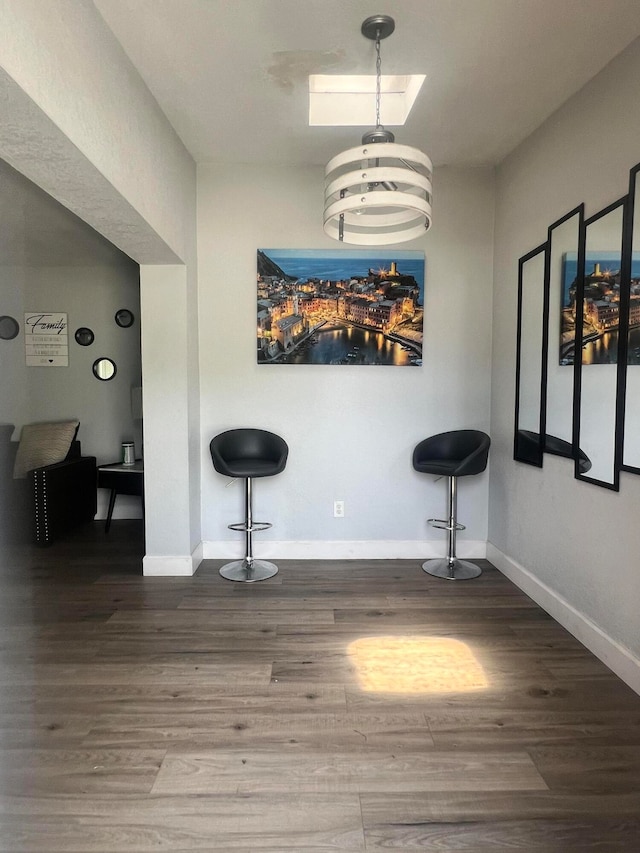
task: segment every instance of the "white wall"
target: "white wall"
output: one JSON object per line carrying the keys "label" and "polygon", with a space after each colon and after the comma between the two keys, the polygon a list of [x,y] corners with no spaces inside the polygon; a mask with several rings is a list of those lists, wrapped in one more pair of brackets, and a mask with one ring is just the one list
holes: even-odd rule
{"label": "white wall", "polygon": [[[256,538],[256,556],[339,557],[431,556],[444,554],[444,535],[426,525],[425,519],[445,512],[446,485],[412,471],[411,456],[415,443],[432,434],[456,428],[489,428],[493,201],[493,171],[440,169],[434,178],[434,227],[422,240],[398,247],[426,251],[424,362],[423,368],[267,365],[256,365],[256,249],[272,247],[341,249],[322,234],[321,222],[323,179],[322,169],[198,167],[198,213],[202,455],[202,522],[205,556],[239,556],[243,546],[241,534],[231,534],[225,526],[243,518],[241,484],[226,487],[226,480],[212,470],[207,442],[219,431],[239,426],[256,426],[279,432],[291,446],[287,469],[278,477],[255,482],[255,518],[272,521],[275,527]],[[486,541],[488,474],[459,483],[459,516],[468,529],[460,536],[460,556],[483,556]],[[345,519],[333,519],[333,499],[345,500]]]}
{"label": "white wall", "polygon": [[493,340],[492,427],[494,450],[491,471],[489,538],[496,551],[488,552],[539,600],[544,599],[553,613],[594,646],[604,641],[600,653],[618,655],[619,671],[628,661],[633,669],[640,655],[637,608],[640,600],[640,528],[637,523],[637,508],[640,504],[640,477],[622,473],[619,494],[573,479],[572,461],[548,455],[541,470],[512,460],[517,258],[545,240],[547,226],[584,200],[587,218],[627,192],[629,170],[640,158],[640,113],[636,108],[640,78],[640,41],[636,41],[541,127],[502,164],[497,177]]}
{"label": "white wall", "polygon": [[[56,368],[25,367],[23,331],[12,343],[20,349],[23,357],[21,369],[12,377],[26,392],[24,418],[16,424],[18,436],[22,423],[77,418],[81,424],[78,436],[85,455],[96,456],[98,464],[119,461],[122,440],[136,440],[138,456],[142,452],[140,429],[133,421],[131,407],[131,388],[141,383],[139,269],[129,258],[122,257],[112,264],[83,267],[37,267],[25,269],[25,311],[67,312],[69,339],[69,366]],[[92,371],[93,361],[102,356],[112,358],[117,367],[116,375],[107,383],[96,379]],[[113,517],[139,517],[140,500],[119,499]],[[81,325],[94,330],[95,342],[89,347],[79,346],[74,339],[74,332]],[[115,323],[114,316],[119,307],[131,309],[136,319],[132,328],[122,328]],[[104,517],[104,505],[108,496],[100,489],[98,517]],[[125,505],[134,512],[124,512]]]}

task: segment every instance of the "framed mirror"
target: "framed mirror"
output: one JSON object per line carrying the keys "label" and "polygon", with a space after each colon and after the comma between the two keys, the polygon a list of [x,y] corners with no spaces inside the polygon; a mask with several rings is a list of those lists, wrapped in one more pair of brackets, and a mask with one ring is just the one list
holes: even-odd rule
{"label": "framed mirror", "polygon": [[627,226],[625,230],[625,248],[621,289],[621,314],[620,329],[622,337],[620,350],[621,364],[619,398],[621,405],[620,415],[623,426],[622,469],[640,475],[640,163],[630,171]]}
{"label": "framed mirror", "polygon": [[[552,453],[573,457],[573,391],[576,338],[575,331],[575,310],[577,267],[583,265],[582,257],[584,250],[584,205],[581,204],[551,225],[548,230],[548,246],[545,282],[549,304],[548,323],[547,368],[546,399],[543,403],[545,414],[545,449]],[[558,454],[558,448],[563,448],[565,452]]]}
{"label": "framed mirror", "polygon": [[130,310],[126,309],[119,309],[115,315],[115,321],[118,326],[125,328],[132,326],[134,322],[134,315]]}
{"label": "framed mirror", "polygon": [[109,381],[116,375],[117,369],[115,362],[111,359],[106,357],[102,357],[95,360],[92,367],[93,373],[96,378],[102,381]]}
{"label": "framed mirror", "polygon": [[574,426],[573,445],[580,448],[591,462],[591,470],[586,474],[580,468],[576,459],[576,477],[615,490],[619,490],[620,429],[617,402],[619,337],[618,333],[623,234],[626,202],[626,196],[584,221],[584,264],[578,267],[575,284],[576,362],[574,366]]}
{"label": "framed mirror", "polygon": [[94,341],[94,333],[90,328],[86,327],[79,327],[75,332],[74,336],[77,343],[82,346],[87,346],[91,345]]}
{"label": "framed mirror", "polygon": [[546,337],[548,325],[548,301],[545,294],[545,261],[547,244],[545,243],[520,258],[518,266],[518,299],[514,451],[514,460],[541,467],[543,447],[541,436],[544,431],[543,401],[545,397],[545,371]]}
{"label": "framed mirror", "polygon": [[15,338],[19,333],[19,325],[17,321],[14,317],[7,315],[2,315],[0,318],[0,339],[5,340],[10,340]]}

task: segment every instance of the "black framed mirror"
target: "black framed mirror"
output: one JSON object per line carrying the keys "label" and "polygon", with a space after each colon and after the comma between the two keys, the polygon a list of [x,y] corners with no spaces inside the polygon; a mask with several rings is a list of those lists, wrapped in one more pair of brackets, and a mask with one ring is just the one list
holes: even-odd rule
{"label": "black framed mirror", "polygon": [[93,374],[98,379],[102,381],[108,381],[114,378],[117,371],[117,367],[114,361],[107,357],[102,357],[95,360],[92,367]]}
{"label": "black framed mirror", "polygon": [[0,318],[0,339],[5,340],[13,340],[19,333],[19,325],[17,321],[14,317],[7,315],[2,315]]}
{"label": "black framed mirror", "polygon": [[545,367],[546,337],[548,325],[548,302],[545,291],[546,242],[519,259],[518,272],[518,302],[516,370],[514,460],[541,467],[543,447],[541,436],[544,431],[543,401],[545,396]]}
{"label": "black framed mirror", "polygon": [[87,346],[91,345],[94,341],[94,333],[90,328],[86,327],[79,327],[75,332],[74,336],[77,343],[81,346]]}
{"label": "black framed mirror", "polygon": [[640,474],[640,163],[630,170],[627,224],[625,228],[625,249],[621,284],[620,357],[621,365],[619,395],[623,440],[621,459],[621,469],[633,473]]}
{"label": "black framed mirror", "polygon": [[623,250],[623,234],[627,197],[625,196],[584,221],[584,262],[577,270],[575,289],[576,356],[574,368],[574,423],[573,446],[581,449],[591,462],[591,468],[588,474],[581,470],[576,459],[576,477],[616,491],[619,487],[621,433],[617,392],[619,351],[620,290]]}
{"label": "black framed mirror", "polygon": [[[581,266],[584,249],[584,205],[581,204],[550,225],[548,231],[548,246],[545,285],[549,306],[548,320],[549,324],[546,365],[546,398],[543,402],[545,427],[545,444],[551,453],[573,457],[573,393],[576,340],[575,327],[575,308],[577,268]],[[562,454],[557,453],[558,446],[564,448],[566,452]]]}
{"label": "black framed mirror", "polygon": [[119,309],[115,314],[115,321],[118,326],[125,328],[127,328],[133,325],[135,319],[133,314],[130,310],[126,309]]}

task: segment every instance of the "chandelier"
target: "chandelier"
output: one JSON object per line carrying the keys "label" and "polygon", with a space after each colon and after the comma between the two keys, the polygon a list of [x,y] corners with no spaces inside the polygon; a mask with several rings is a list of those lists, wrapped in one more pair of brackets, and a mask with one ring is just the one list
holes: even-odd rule
{"label": "chandelier", "polygon": [[368,17],[362,24],[361,31],[364,36],[375,41],[376,55],[376,127],[363,135],[361,146],[347,150],[331,159],[325,168],[325,185],[324,230],[327,235],[342,242],[363,245],[383,245],[416,239],[424,234],[431,226],[432,165],[430,159],[416,148],[395,143],[395,135],[382,126],[380,119],[381,87],[381,65],[380,42],[395,30],[395,21],[385,14]]}

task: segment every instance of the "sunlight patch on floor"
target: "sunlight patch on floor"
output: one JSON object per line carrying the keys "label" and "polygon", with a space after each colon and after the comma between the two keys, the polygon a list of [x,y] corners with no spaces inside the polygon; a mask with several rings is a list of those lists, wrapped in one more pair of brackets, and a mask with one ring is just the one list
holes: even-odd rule
{"label": "sunlight patch on floor", "polygon": [[418,636],[383,636],[358,639],[349,645],[348,652],[356,666],[361,688],[366,692],[405,694],[436,694],[477,691],[489,687],[486,675],[468,645],[456,639]]}

